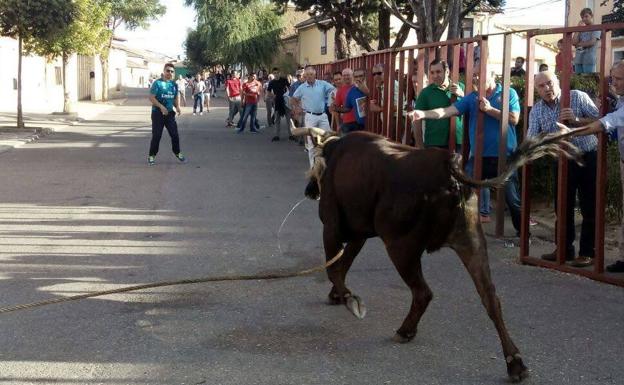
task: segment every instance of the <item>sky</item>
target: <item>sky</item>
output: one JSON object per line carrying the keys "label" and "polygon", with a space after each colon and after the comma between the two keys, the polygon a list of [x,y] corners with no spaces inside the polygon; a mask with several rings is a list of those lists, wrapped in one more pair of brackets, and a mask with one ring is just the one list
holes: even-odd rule
{"label": "sky", "polygon": [[[126,44],[131,47],[140,48],[166,54],[173,57],[184,56],[184,43],[188,30],[194,28],[196,24],[195,17],[195,11],[191,8],[184,6],[184,0],[160,0],[166,8],[166,14],[157,20],[153,21],[147,30],[140,29],[134,31],[120,30],[117,35],[127,39]],[[565,0],[506,0],[505,13],[502,17],[501,22],[514,25],[564,25]]]}

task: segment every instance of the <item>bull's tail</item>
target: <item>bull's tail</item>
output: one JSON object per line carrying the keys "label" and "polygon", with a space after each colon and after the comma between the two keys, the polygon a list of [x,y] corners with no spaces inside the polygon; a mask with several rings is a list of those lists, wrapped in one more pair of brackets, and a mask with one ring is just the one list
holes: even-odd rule
{"label": "bull's tail", "polygon": [[459,182],[472,187],[478,188],[501,187],[517,168],[521,167],[527,163],[542,157],[547,156],[558,157],[561,153],[568,158],[573,159],[581,165],[581,159],[582,151],[565,139],[572,137],[572,132],[556,133],[548,134],[544,133],[532,138],[526,138],[511,156],[508,157],[506,169],[500,175],[495,178],[483,180],[476,180],[467,175],[461,168],[461,162],[455,159],[451,162],[451,173]]}

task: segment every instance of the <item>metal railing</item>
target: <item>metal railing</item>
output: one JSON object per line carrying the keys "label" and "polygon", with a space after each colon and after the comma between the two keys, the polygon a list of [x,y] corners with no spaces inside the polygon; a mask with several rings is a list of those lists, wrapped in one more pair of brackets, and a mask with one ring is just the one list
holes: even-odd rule
{"label": "metal railing", "polygon": [[[570,65],[572,58],[572,33],[600,30],[602,34],[600,56],[600,80],[601,114],[606,114],[608,85],[607,78],[611,63],[611,30],[624,29],[624,23],[540,30],[535,29],[477,36],[473,38],[428,43],[412,46],[367,53],[360,56],[330,63],[314,65],[319,79],[345,68],[365,68],[367,75],[367,85],[370,91],[369,99],[382,101],[382,113],[367,113],[365,130],[382,135],[397,142],[410,143],[411,123],[404,116],[406,101],[410,102],[422,90],[429,63],[435,59],[449,60],[451,81],[456,84],[460,78],[460,48],[465,50],[465,93],[469,95],[473,86],[473,74],[479,74],[474,86],[474,91],[484,94],[488,69],[487,61],[490,36],[503,36],[502,89],[498,168],[500,173],[506,166],[509,111],[511,58],[513,34],[526,33],[526,62],[525,89],[522,112],[524,120],[520,137],[525,138],[528,127],[528,118],[534,97],[534,67],[536,36],[562,34],[564,42],[563,59],[564,65],[560,74],[561,94],[561,108],[570,106]],[[556,236],[558,259],[553,263],[529,255],[529,227],[531,166],[524,166],[522,171],[520,259],[522,263],[530,264],[582,275],[597,280],[624,286],[624,277],[619,278],[604,273],[605,186],[606,182],[606,134],[599,134],[596,203],[595,262],[592,271],[565,265],[565,220],[558,221]],[[465,115],[462,152],[464,161],[474,156],[474,177],[481,180],[484,139],[484,128],[485,114],[478,110],[475,141],[471,152],[468,143],[469,125]],[[567,162],[560,159],[559,164],[557,200],[557,218],[565,218],[566,199],[564,182],[567,177]],[[504,187],[496,190],[496,208],[495,235],[501,238],[504,234],[504,214],[505,208]],[[457,147],[455,139],[455,119],[450,119],[449,150],[454,152]],[[371,70],[378,63],[384,68],[382,81],[375,80]],[[480,60],[475,65],[475,52],[478,46]],[[415,74],[417,85],[413,87],[410,80]]]}

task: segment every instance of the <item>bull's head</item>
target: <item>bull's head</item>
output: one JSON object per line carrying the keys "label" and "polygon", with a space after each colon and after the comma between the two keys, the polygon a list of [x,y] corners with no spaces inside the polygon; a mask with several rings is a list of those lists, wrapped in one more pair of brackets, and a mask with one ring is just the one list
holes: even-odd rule
{"label": "bull's head", "polygon": [[307,176],[310,180],[304,194],[311,199],[320,199],[321,183],[321,179],[326,167],[326,163],[323,154],[323,147],[328,143],[333,140],[339,139],[339,135],[333,131],[326,131],[322,129],[314,127],[295,127],[294,122],[290,120],[291,133],[295,136],[303,136],[307,135],[311,136],[314,147],[309,151],[313,151],[314,159],[314,163],[311,169],[308,171]]}

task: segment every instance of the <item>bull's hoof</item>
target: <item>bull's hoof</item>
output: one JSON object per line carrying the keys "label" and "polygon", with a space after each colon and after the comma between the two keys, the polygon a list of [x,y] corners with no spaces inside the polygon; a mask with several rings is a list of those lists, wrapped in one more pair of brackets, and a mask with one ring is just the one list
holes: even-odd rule
{"label": "bull's hoof", "polygon": [[338,295],[338,294],[331,292],[328,296],[328,304],[331,305],[338,305],[345,304],[346,302],[345,298]]}
{"label": "bull's hoof", "polygon": [[392,339],[394,342],[403,343],[407,343],[411,341],[414,338],[416,334],[415,332],[405,333],[406,332],[397,331],[393,337]]}
{"label": "bull's hoof", "polygon": [[343,295],[338,294],[334,287],[333,287],[328,295],[328,304],[331,305],[342,305],[347,303],[347,298],[351,296],[351,294],[348,290],[347,293]]}
{"label": "bull's hoof", "polygon": [[507,371],[511,382],[516,383],[521,381],[528,376],[529,373],[527,367],[524,365],[520,355],[516,353],[514,356],[510,356],[506,357],[507,367]]}
{"label": "bull's hoof", "polygon": [[354,314],[358,319],[362,319],[366,316],[367,310],[363,302],[359,296],[352,295],[346,298],[346,306],[352,314]]}

